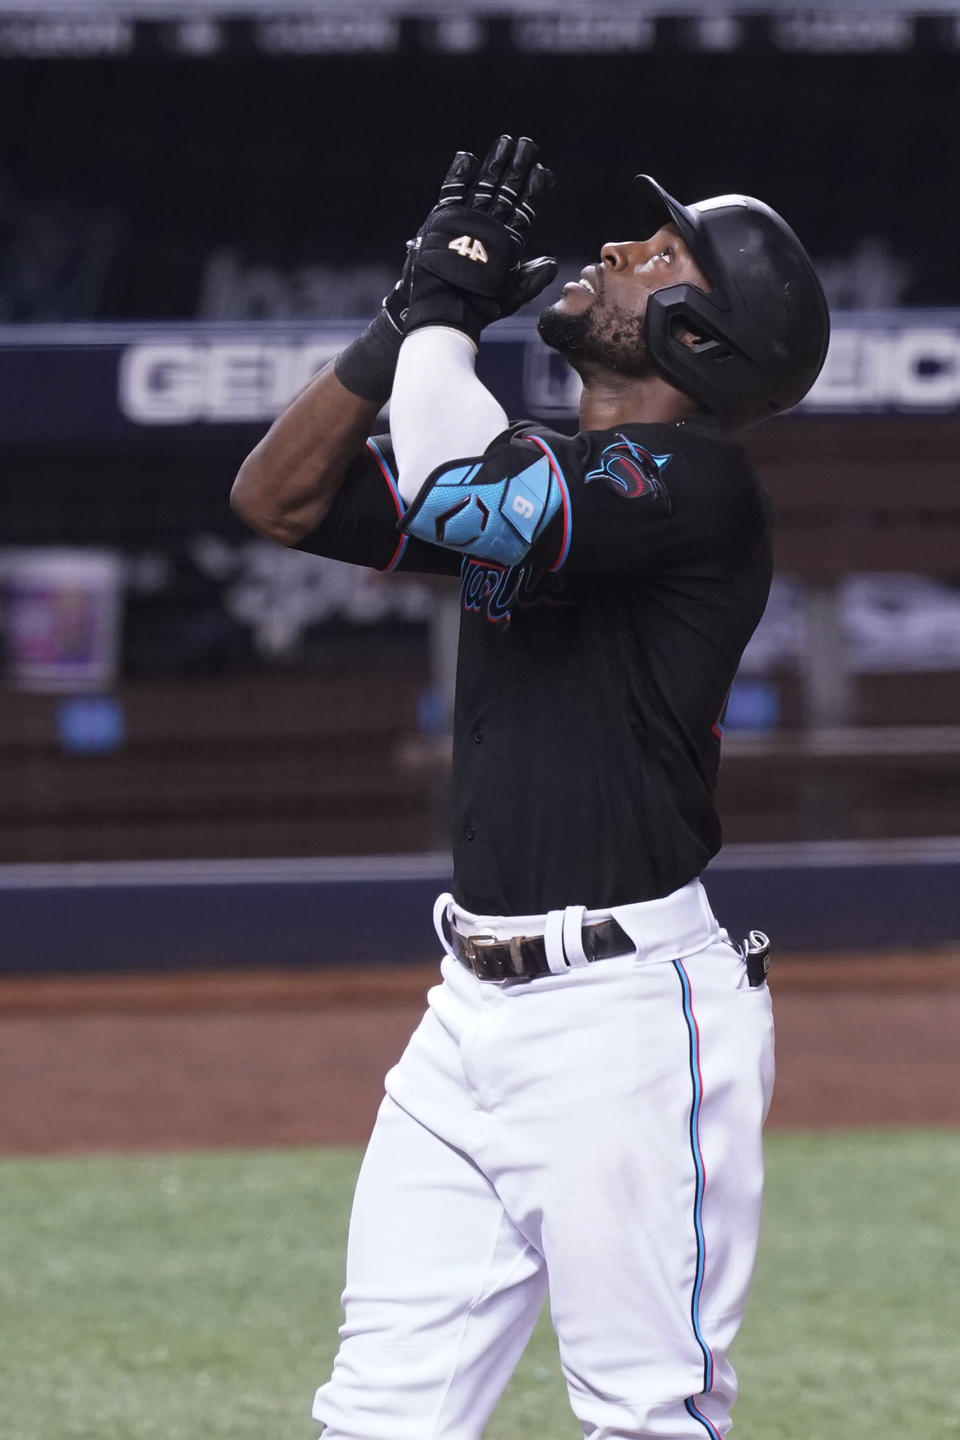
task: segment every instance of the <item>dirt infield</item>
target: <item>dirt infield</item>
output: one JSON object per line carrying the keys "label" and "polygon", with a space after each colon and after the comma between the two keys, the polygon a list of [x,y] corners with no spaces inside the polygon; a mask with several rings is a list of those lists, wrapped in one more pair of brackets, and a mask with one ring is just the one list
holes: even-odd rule
{"label": "dirt infield", "polygon": [[[361,1142],[367,1133],[380,1098],[382,1078],[417,1021],[434,968],[326,973],[258,973],[0,981],[0,1154],[28,1154]],[[778,1082],[770,1124],[782,1127],[835,1127],[869,1125],[960,1125],[960,953],[866,958],[788,956],[778,961],[773,982],[777,1020]]]}

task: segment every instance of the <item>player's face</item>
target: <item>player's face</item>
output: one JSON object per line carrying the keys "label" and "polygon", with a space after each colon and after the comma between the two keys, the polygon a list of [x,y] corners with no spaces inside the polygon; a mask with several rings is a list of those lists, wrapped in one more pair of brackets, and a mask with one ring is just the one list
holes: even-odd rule
{"label": "player's face", "polygon": [[652,372],[643,334],[648,299],[652,292],[686,282],[707,291],[712,288],[674,224],[666,224],[647,240],[607,243],[601,249],[601,263],[584,268],[579,279],[564,286],[560,299],[541,315],[538,328],[544,341],[564,354],[573,363],[586,360],[641,379]]}

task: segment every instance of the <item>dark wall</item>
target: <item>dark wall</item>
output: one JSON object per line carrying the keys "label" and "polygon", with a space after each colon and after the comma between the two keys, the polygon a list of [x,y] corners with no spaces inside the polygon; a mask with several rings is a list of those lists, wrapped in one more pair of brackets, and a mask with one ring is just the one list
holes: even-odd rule
{"label": "dark wall", "polygon": [[534,134],[560,179],[540,243],[562,255],[590,257],[604,239],[621,238],[630,224],[625,183],[635,170],[648,170],[685,200],[732,190],[760,194],[792,220],[818,258],[848,255],[866,235],[879,234],[914,267],[901,299],[906,303],[954,303],[958,294],[949,237],[960,225],[960,198],[944,166],[960,141],[956,52],[931,48],[895,55],[796,55],[759,47],[725,56],[658,48],[650,54],[532,56],[516,53],[494,27],[488,49],[478,56],[439,55],[412,43],[391,56],[152,58],[0,62],[0,251],[0,318],[171,317],[194,314],[204,265],[216,247],[232,246],[246,263],[365,265],[391,262],[431,201],[451,153],[458,147],[482,148],[499,128]]}

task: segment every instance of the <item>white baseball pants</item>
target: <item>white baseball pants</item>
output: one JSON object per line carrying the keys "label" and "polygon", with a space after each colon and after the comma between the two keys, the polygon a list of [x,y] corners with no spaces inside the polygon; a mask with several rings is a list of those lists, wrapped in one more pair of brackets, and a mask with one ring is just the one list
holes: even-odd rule
{"label": "white baseball pants", "polygon": [[[479,1437],[526,1344],[547,1293],[571,1406],[590,1440],[722,1440],[737,1387],[727,1354],[742,1318],[757,1247],[762,1191],[761,1131],[773,1085],[773,1035],[769,993],[747,985],[744,962],[717,925],[698,881],[662,900],[586,914],[587,920],[613,914],[636,942],[637,952],[526,982],[482,983],[448,954],[420,1025],[393,1071],[358,1180],[349,1236],[342,1342],[331,1380],[317,1392],[313,1415],[326,1426],[324,1440],[474,1440]],[[500,936],[550,932],[547,917],[471,917],[457,910],[459,928]]]}

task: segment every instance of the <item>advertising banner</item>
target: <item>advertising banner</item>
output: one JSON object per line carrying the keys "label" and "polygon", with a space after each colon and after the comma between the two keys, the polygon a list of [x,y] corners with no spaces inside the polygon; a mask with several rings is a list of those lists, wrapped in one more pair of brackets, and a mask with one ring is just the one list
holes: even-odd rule
{"label": "advertising banner", "polygon": [[[195,322],[176,326],[114,325],[0,327],[0,445],[89,440],[134,441],[150,432],[189,437],[216,427],[264,428],[296,392],[360,330],[360,324],[305,322],[236,325]],[[835,314],[830,349],[822,375],[796,414],[953,414],[960,411],[960,312],[949,309]],[[576,420],[580,381],[566,364],[538,340],[533,320],[506,321],[492,328],[480,351],[479,372],[510,414],[572,428]]]}

